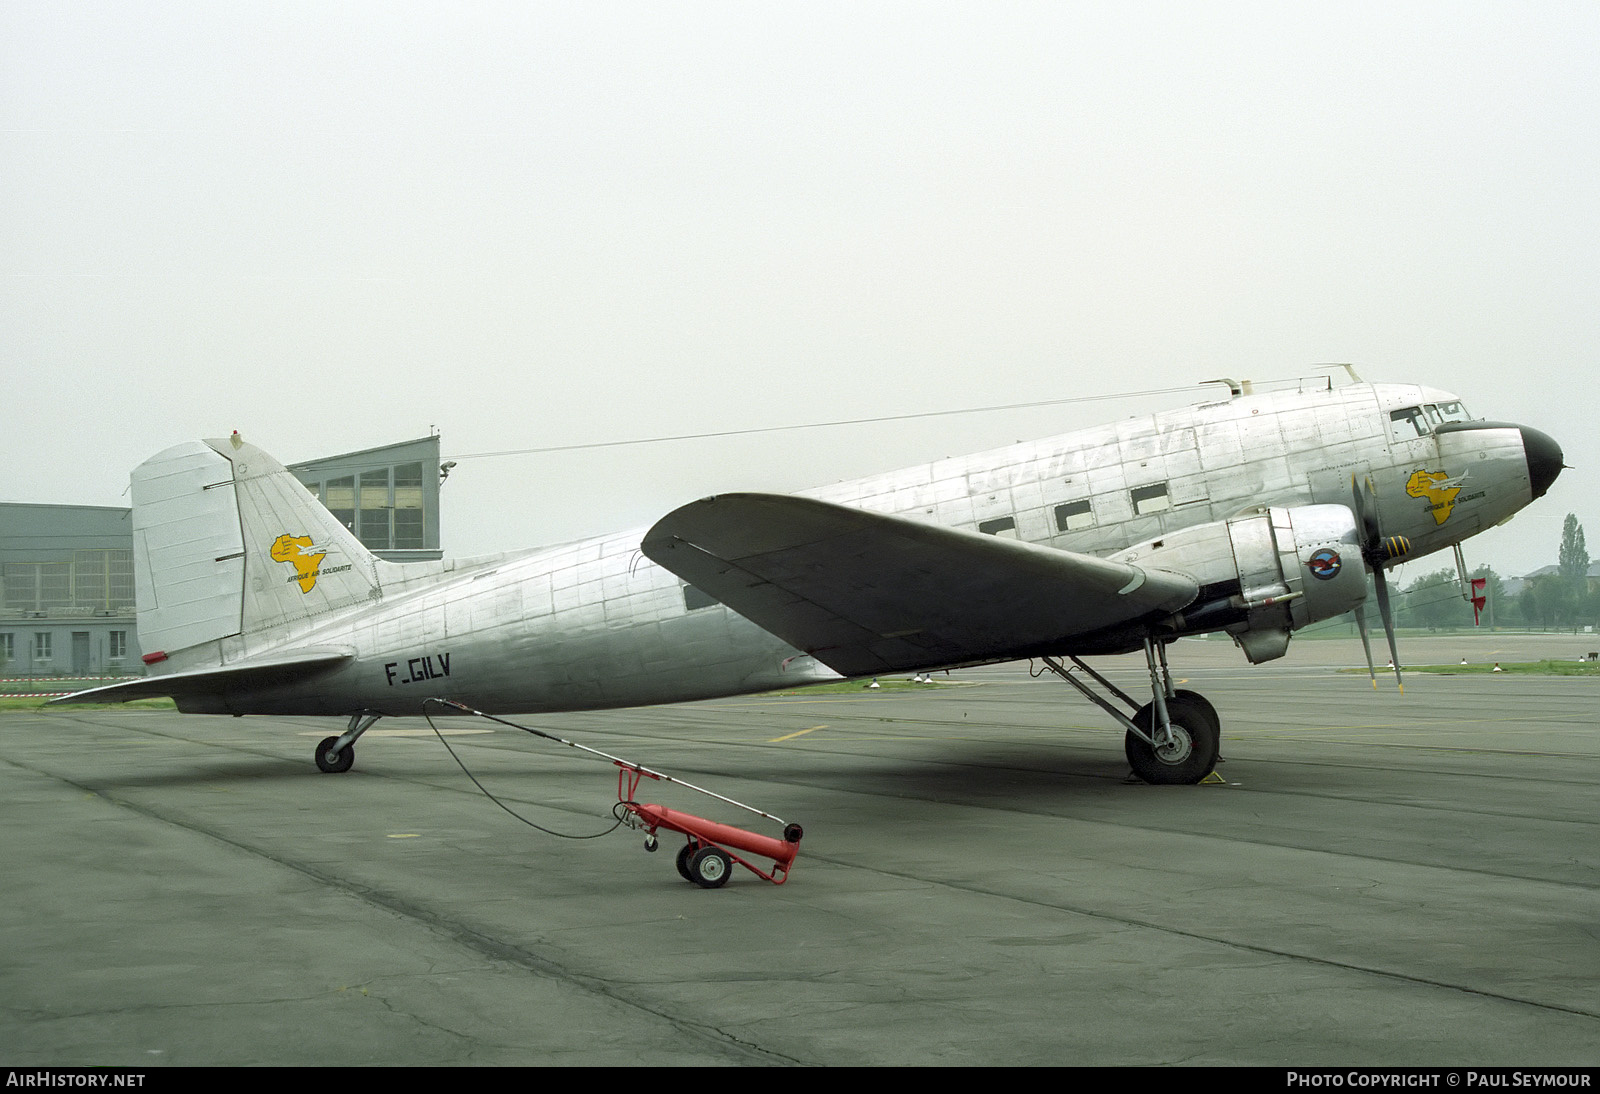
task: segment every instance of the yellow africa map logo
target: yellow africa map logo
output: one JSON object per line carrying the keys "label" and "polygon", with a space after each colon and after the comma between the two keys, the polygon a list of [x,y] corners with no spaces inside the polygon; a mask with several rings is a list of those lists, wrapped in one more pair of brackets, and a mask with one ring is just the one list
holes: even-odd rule
{"label": "yellow africa map logo", "polygon": [[310,536],[292,536],[285,534],[278,537],[270,547],[269,553],[272,560],[292,565],[297,574],[287,580],[298,582],[302,593],[309,593],[315,585],[320,571],[320,564],[325,557],[325,552],[318,553]]}
{"label": "yellow africa map logo", "polygon": [[1406,490],[1408,495],[1429,501],[1428,511],[1432,513],[1437,524],[1443,524],[1450,515],[1461,488],[1460,484],[1466,475],[1450,478],[1443,472],[1432,472],[1419,469],[1408,480]]}

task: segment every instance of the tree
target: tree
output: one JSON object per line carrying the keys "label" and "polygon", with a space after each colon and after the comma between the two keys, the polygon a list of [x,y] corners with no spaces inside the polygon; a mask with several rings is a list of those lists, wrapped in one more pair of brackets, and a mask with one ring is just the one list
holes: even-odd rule
{"label": "tree", "polygon": [[[1407,585],[1400,597],[1396,619],[1403,626],[1433,629],[1452,628],[1470,628],[1473,624],[1471,606],[1463,597],[1457,570],[1442,569],[1423,576]],[[1500,580],[1486,567],[1481,567],[1475,575],[1490,578],[1489,596],[1498,596]]]}
{"label": "tree", "polygon": [[1577,626],[1588,616],[1587,610],[1589,598],[1588,581],[1589,557],[1586,547],[1583,529],[1574,514],[1569,513],[1564,522],[1562,537],[1558,555],[1558,575],[1568,591],[1567,618],[1559,621]]}
{"label": "tree", "polygon": [[1519,600],[1526,622],[1546,627],[1566,625],[1574,616],[1577,609],[1577,595],[1572,586],[1559,574],[1546,574],[1530,579],[1525,585]]}
{"label": "tree", "polygon": [[1590,558],[1586,549],[1584,532],[1575,515],[1569,513],[1565,519],[1558,557],[1558,572],[1573,588],[1575,592],[1581,594],[1585,592]]}

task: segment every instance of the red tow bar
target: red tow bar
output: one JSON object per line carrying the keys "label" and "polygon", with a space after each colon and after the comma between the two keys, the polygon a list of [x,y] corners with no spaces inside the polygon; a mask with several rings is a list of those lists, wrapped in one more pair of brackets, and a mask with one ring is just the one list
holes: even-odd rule
{"label": "red tow bar", "polygon": [[[684,834],[688,840],[677,856],[677,869],[684,878],[703,888],[718,888],[726,883],[735,862],[777,886],[787,881],[803,834],[801,826],[717,793],[533,727],[522,725],[478,710],[451,699],[431,698],[424,701],[424,715],[431,703],[503,725],[611,761],[618,769],[618,802],[613,808],[614,817],[632,829],[644,829],[646,851],[658,850],[657,831],[664,830]],[[639,803],[635,796],[640,780],[644,778],[671,783],[753,813],[782,826],[782,839],[773,838],[658,805]],[[761,869],[738,852],[773,860],[771,871]],[[495,799],[508,813],[512,811]]]}
{"label": "red tow bar", "polygon": [[[619,768],[619,809],[625,810],[629,825],[647,831],[646,848],[656,850],[655,834],[661,829],[686,835],[687,843],[677,854],[677,870],[686,879],[704,888],[717,888],[726,883],[734,861],[774,885],[784,884],[796,857],[803,831],[799,824],[786,824],[780,840],[655,804],[642,804],[632,799],[642,776],[659,780],[661,775],[617,759],[613,761]],[[773,859],[772,869],[766,872],[737,852]]]}

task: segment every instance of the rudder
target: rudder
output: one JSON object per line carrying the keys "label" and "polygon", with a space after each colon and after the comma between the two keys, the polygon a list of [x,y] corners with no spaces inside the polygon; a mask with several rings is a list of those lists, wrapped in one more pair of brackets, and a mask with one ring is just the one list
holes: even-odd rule
{"label": "rudder", "polygon": [[380,593],[379,561],[307,491],[306,487],[267,453],[234,437],[179,445],[145,461],[132,475],[135,570],[141,644],[146,650],[175,651],[213,641],[270,630],[285,638],[322,615],[376,600]]}

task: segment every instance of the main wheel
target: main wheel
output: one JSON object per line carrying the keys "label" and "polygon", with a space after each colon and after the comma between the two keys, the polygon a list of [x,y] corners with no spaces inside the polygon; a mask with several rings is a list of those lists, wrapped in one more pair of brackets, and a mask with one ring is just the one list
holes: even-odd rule
{"label": "main wheel", "polygon": [[[1134,772],[1145,782],[1158,785],[1196,784],[1210,774],[1216,763],[1220,735],[1214,712],[1184,696],[1174,696],[1166,702],[1173,737],[1171,741],[1154,747],[1130,732],[1125,737],[1125,753]],[[1154,738],[1157,733],[1155,708],[1150,704],[1139,710],[1131,720]]]}
{"label": "main wheel", "polygon": [[1185,700],[1198,708],[1220,735],[1220,717],[1214,706],[1199,693],[1186,689],[1179,689],[1174,692],[1175,697]]}
{"label": "main wheel", "polygon": [[333,751],[338,741],[338,737],[329,737],[320,742],[316,749],[315,758],[318,768],[325,773],[340,773],[348,771],[353,764],[354,756],[353,744],[339,751]]}
{"label": "main wheel", "polygon": [[720,849],[708,846],[700,849],[691,857],[688,863],[690,878],[698,886],[709,889],[720,887],[725,884],[731,871],[732,860]]}

